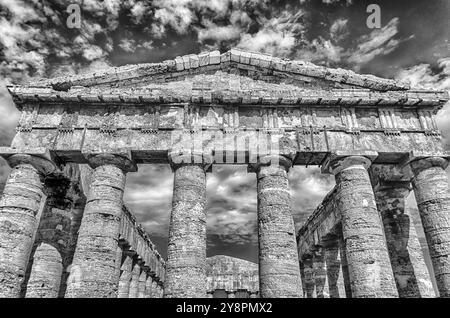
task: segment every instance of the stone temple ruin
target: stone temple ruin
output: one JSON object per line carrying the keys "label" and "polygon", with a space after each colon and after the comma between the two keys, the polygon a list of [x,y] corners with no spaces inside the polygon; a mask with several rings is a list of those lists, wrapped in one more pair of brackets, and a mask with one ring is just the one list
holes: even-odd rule
{"label": "stone temple ruin", "polygon": [[223,255],[218,255],[207,258],[206,277],[207,275],[207,294],[209,298],[257,298],[259,293],[258,268],[257,264],[247,261]]}
{"label": "stone temple ruin", "polygon": [[[446,92],[416,90],[393,80],[233,49],[222,54],[218,51],[185,56],[159,63],[132,65],[103,70],[96,73],[43,80],[20,86],[8,86],[9,91],[22,114],[11,146],[0,148],[0,153],[12,168],[0,201],[0,297],[207,297],[220,288],[230,295],[244,288],[251,297],[255,286],[246,284],[243,278],[232,279],[232,287],[225,278],[231,260],[206,261],[206,175],[214,164],[244,164],[257,178],[259,258],[258,275],[258,297],[322,297],[326,293],[331,297],[434,297],[415,230],[405,207],[405,196],[414,191],[429,250],[440,297],[450,297],[450,192],[445,171],[450,155],[443,147],[435,120],[436,112],[450,99]],[[137,164],[170,164],[174,173],[174,184],[167,260],[163,260],[146,234],[122,202],[126,175],[137,170]],[[319,165],[324,173],[335,175],[336,185],[296,234],[292,217],[287,173],[293,165]],[[249,274],[248,283],[256,279]]]}

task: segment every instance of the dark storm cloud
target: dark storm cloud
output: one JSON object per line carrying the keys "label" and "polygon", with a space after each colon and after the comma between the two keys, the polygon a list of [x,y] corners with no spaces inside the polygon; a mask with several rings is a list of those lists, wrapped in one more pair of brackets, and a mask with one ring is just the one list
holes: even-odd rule
{"label": "dark storm cloud", "polygon": [[[346,68],[409,82],[416,87],[449,90],[450,66],[450,2],[445,0],[380,0],[382,28],[373,30],[366,27],[366,6],[374,1],[328,0],[267,1],[246,0],[102,0],[0,0],[0,146],[10,143],[19,114],[4,86],[8,82],[22,83],[34,78],[86,72],[104,67],[145,62],[156,62],[182,55],[213,49],[227,50],[235,46],[253,51],[259,51],[282,57],[311,61],[321,65]],[[247,173],[245,169],[216,166],[213,174],[208,174],[208,256],[219,252],[255,261],[257,257],[256,184],[255,175]],[[148,230],[161,252],[165,255],[173,184],[173,174],[168,166],[141,165],[139,173],[129,174],[124,200]],[[300,226],[334,184],[333,177],[322,175],[317,167],[295,167],[289,173],[292,197],[292,208],[296,227]],[[81,4],[82,22],[81,29],[70,29],[66,26],[67,6],[72,3]],[[438,122],[450,147],[450,104],[439,113]],[[4,180],[10,169],[0,163],[0,180]],[[414,207],[414,199],[409,199],[409,205]]]}

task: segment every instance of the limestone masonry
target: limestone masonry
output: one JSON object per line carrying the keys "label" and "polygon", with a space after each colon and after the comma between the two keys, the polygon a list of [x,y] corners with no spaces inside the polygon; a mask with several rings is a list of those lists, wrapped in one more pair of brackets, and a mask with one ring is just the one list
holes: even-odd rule
{"label": "limestone masonry", "polygon": [[[450,153],[444,149],[435,120],[436,114],[449,99],[448,92],[417,90],[393,80],[264,55],[233,49],[222,54],[217,51],[185,56],[159,63],[142,64],[111,68],[91,74],[40,80],[26,85],[9,85],[8,89],[21,115],[16,134],[9,147],[0,147],[0,154],[12,168],[0,199],[0,297],[108,297],[113,298],[246,297],[450,297],[450,191],[446,172]],[[259,265],[222,255],[206,258],[206,177],[214,164],[244,164],[257,179]],[[127,173],[137,172],[137,164],[170,164],[175,176],[169,230],[168,257],[165,261],[123,201]],[[294,227],[290,204],[289,169],[295,165],[319,165],[324,173],[335,175],[336,185],[298,231]],[[412,190],[416,198],[434,271],[434,278],[430,277],[411,217],[405,207],[405,199]],[[432,288],[432,278],[436,282],[438,296]]]}

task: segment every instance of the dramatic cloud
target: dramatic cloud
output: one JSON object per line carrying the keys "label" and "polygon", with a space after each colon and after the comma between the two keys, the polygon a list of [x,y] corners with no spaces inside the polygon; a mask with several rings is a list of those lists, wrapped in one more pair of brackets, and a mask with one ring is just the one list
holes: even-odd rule
{"label": "dramatic cloud", "polygon": [[[428,89],[444,91],[449,91],[450,95],[450,57],[439,59],[434,67],[429,64],[421,64],[413,66],[407,69],[401,70],[398,74],[396,78],[408,83],[413,87],[421,89]],[[436,122],[443,134],[444,141],[450,150],[450,101],[441,109],[436,117]]]}
{"label": "dramatic cloud", "polygon": [[[401,3],[385,0],[377,1],[382,10],[382,28],[369,30],[366,25],[366,6],[372,1],[330,0],[295,0],[278,2],[250,0],[158,0],[154,1],[134,0],[0,0],[0,114],[0,145],[7,145],[11,142],[19,116],[5,87],[9,83],[23,83],[32,79],[87,72],[107,67],[133,63],[156,62],[182,55],[216,49],[224,51],[236,46],[251,51],[257,51],[287,58],[304,60],[331,67],[341,67],[406,81],[417,87],[440,90],[450,90],[450,67],[448,15],[449,1],[437,0],[433,1],[417,0],[408,2],[409,10],[405,10]],[[208,174],[208,255],[220,252],[256,261],[257,257],[256,181],[254,174],[248,174],[244,167],[232,167],[216,166],[213,174]],[[129,175],[124,199],[136,216],[142,222],[161,251],[165,253],[171,204],[173,175],[168,166],[141,165],[139,172]],[[294,167],[289,174],[293,201],[292,206],[296,227],[300,226],[334,184],[333,177],[321,174],[317,167]],[[66,24],[68,4],[79,3],[81,10],[81,28],[69,29]],[[437,121],[450,148],[450,104],[440,111]],[[0,162],[0,187],[10,170],[4,162]],[[410,198],[407,206],[414,207],[414,199]]]}
{"label": "dramatic cloud", "polygon": [[9,145],[13,137],[15,131],[14,129],[16,126],[19,119],[20,114],[14,105],[12,99],[7,90],[4,82],[0,79],[0,134],[0,146],[5,146]]}

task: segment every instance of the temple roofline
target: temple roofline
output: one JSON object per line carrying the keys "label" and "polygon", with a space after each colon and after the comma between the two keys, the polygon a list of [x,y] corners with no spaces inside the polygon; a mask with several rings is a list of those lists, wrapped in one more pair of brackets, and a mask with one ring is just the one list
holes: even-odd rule
{"label": "temple roofline", "polygon": [[260,70],[311,77],[339,83],[346,84],[378,91],[394,91],[411,89],[409,85],[392,79],[387,79],[367,74],[358,74],[349,70],[329,68],[303,61],[280,58],[260,53],[248,52],[237,49],[232,49],[222,54],[218,51],[214,51],[187,55],[157,63],[135,64],[109,68],[88,74],[73,75],[35,81],[30,83],[29,87],[52,87],[56,90],[61,91],[67,90],[74,86],[81,86],[85,87],[154,75],[163,74],[170,76],[169,74],[202,68],[209,69],[229,68],[231,62],[236,67],[254,67]]}

